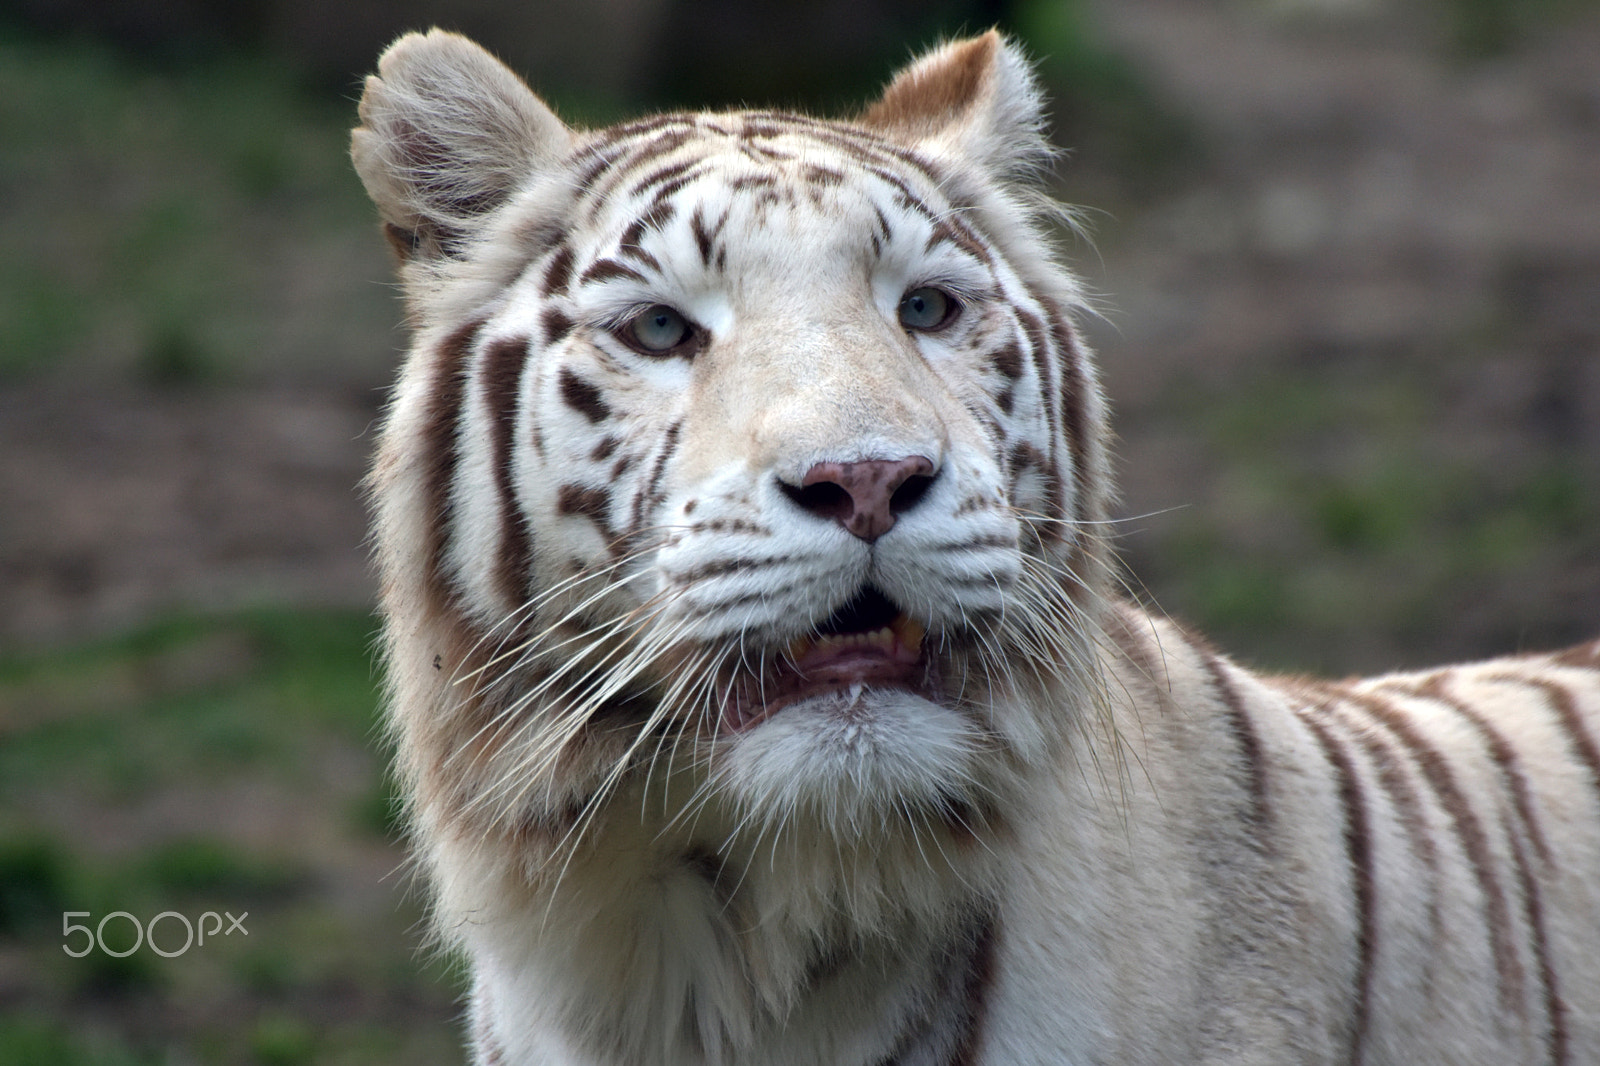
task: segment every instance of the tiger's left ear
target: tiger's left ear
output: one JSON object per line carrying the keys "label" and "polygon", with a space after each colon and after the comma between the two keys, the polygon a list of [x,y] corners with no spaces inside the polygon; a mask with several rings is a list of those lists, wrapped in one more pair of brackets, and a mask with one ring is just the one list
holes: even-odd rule
{"label": "tiger's left ear", "polygon": [[945,44],[930,51],[899,72],[879,100],[859,117],[859,123],[897,140],[959,155],[1004,178],[1037,167],[1052,154],[1044,133],[1043,98],[1032,69],[1018,47],[993,29],[981,36]]}

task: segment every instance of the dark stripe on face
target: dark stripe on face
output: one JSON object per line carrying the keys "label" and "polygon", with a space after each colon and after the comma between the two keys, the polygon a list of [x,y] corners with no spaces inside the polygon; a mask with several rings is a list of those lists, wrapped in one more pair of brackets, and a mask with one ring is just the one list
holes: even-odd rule
{"label": "dark stripe on face", "polygon": [[703,265],[709,267],[712,260],[714,234],[712,230],[707,227],[701,207],[697,205],[691,216],[691,230],[702,261]]}
{"label": "dark stripe on face", "polygon": [[592,521],[609,542],[614,539],[609,516],[611,497],[609,490],[572,484],[564,484],[558,488],[557,512],[564,516],[587,518]]}
{"label": "dark stripe on face", "polygon": [[668,460],[675,454],[682,423],[676,420],[666,429],[661,447],[657,453],[649,476],[643,490],[635,497],[629,532],[638,533],[641,529],[647,508],[651,508],[660,503],[659,486]]}
{"label": "dark stripe on face", "polygon": [[1407,716],[1382,697],[1345,693],[1340,695],[1350,705],[1362,709],[1396,736],[1409,750],[1452,823],[1484,899],[1485,923],[1499,978],[1499,992],[1502,1009],[1524,1014],[1523,992],[1526,979],[1512,935],[1512,917],[1505,893],[1493,874],[1496,864],[1487,834],[1456,779],[1445,757],[1427,741]]}
{"label": "dark stripe on face", "polygon": [[584,416],[590,424],[597,424],[611,417],[611,411],[598,387],[580,377],[569,367],[563,366],[559,372],[558,385],[563,401],[571,408]]}
{"label": "dark stripe on face", "polygon": [[1041,301],[1051,316],[1051,334],[1056,344],[1056,355],[1062,367],[1062,427],[1078,480],[1085,495],[1092,495],[1095,488],[1087,483],[1091,475],[1088,459],[1089,446],[1088,383],[1084,370],[1085,357],[1076,334],[1062,309],[1048,301]]}
{"label": "dark stripe on face", "polygon": [[544,342],[547,347],[552,346],[566,339],[573,328],[573,323],[571,319],[557,308],[549,307],[543,313],[541,317],[541,323],[544,333]]}
{"label": "dark stripe on face", "polygon": [[625,264],[610,258],[602,258],[590,265],[579,278],[579,284],[587,284],[617,279],[628,279],[642,282],[646,279],[642,274]]}
{"label": "dark stripe on face", "polygon": [[1009,380],[1014,381],[1021,377],[1023,369],[1023,355],[1020,347],[1015,340],[1011,340],[989,355],[989,361],[992,368]]}
{"label": "dark stripe on face", "polygon": [[843,184],[845,180],[844,174],[832,168],[813,164],[804,167],[802,171],[802,178],[810,183],[827,187],[835,187]]}
{"label": "dark stripe on face", "polygon": [[437,349],[422,430],[423,452],[426,457],[425,491],[428,517],[426,590],[432,609],[440,613],[457,613],[456,596],[446,576],[446,556],[454,514],[453,483],[459,459],[458,437],[468,361],[485,321],[470,322],[449,335]]}
{"label": "dark stripe on face", "polygon": [[621,237],[620,243],[623,248],[636,247],[647,233],[662,231],[675,215],[675,207],[670,203],[663,203],[654,206],[642,216],[630,224]]}
{"label": "dark stripe on face", "polygon": [[690,158],[660,167],[634,183],[628,190],[629,198],[640,197],[662,185],[680,179],[689,174],[692,169],[702,165],[705,161],[700,158]]}
{"label": "dark stripe on face", "polygon": [[503,597],[515,607],[522,605],[527,598],[531,549],[531,534],[516,495],[513,479],[512,443],[514,435],[520,386],[531,343],[525,338],[495,340],[486,353],[483,374],[484,397],[490,423],[492,462],[499,505],[501,534],[496,570],[496,583]]}
{"label": "dark stripe on face", "polygon": [[553,255],[546,270],[542,285],[545,297],[565,291],[569,283],[574,262],[574,252],[570,247],[564,246]]}
{"label": "dark stripe on face", "polygon": [[1308,727],[1334,772],[1341,804],[1345,814],[1344,837],[1351,870],[1357,925],[1357,961],[1351,1023],[1350,1063],[1361,1063],[1371,1010],[1371,993],[1377,934],[1374,906],[1372,851],[1368,812],[1352,760],[1347,752],[1334,739],[1324,716],[1324,709],[1313,707],[1300,710],[1299,719]]}

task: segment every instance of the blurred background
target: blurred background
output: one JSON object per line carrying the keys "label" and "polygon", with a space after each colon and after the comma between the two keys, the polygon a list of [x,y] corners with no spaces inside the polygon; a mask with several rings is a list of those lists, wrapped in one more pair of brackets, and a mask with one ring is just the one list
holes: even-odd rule
{"label": "blurred background", "polygon": [[[806,0],[778,8],[721,0],[2,0],[0,36],[0,1064],[457,1063],[459,975],[424,951],[385,783],[369,648],[374,628],[358,482],[403,341],[385,248],[344,152],[361,76],[396,32],[438,24],[478,36],[577,123],[603,123],[645,108],[747,102],[835,110],[863,100],[911,53],[941,36],[1001,25],[1037,56],[1054,102],[1060,197],[1085,206],[1090,238],[1061,238],[1103,311],[1090,323],[1120,432],[1118,544],[1134,591],[1257,666],[1341,674],[1562,644],[1600,632],[1600,3],[1562,0]],[[238,931],[167,957],[135,942],[134,926],[165,912],[249,914]],[[117,910],[89,955],[62,920],[93,926]],[[175,953],[184,929],[166,918],[158,946]]]}

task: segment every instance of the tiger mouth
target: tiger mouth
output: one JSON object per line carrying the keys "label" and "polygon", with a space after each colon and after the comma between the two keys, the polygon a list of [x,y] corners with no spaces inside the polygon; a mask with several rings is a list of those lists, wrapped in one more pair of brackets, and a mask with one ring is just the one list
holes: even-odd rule
{"label": "tiger mouth", "polygon": [[866,586],[814,630],[793,639],[776,656],[765,662],[760,674],[735,687],[724,704],[721,726],[724,733],[746,732],[791,704],[826,695],[858,694],[862,688],[900,688],[931,698],[937,690],[937,672],[926,646],[927,629],[872,586]]}

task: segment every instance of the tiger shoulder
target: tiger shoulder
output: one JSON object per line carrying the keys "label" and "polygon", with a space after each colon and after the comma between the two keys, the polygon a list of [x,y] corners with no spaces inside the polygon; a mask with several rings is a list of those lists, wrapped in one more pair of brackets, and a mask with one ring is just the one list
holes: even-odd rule
{"label": "tiger shoulder", "polygon": [[1094,363],[1078,327],[1086,301],[1047,236],[1058,214],[1039,184],[1051,156],[1036,79],[1018,48],[994,32],[925,53],[858,114],[835,120],[765,109],[661,114],[597,130],[572,129],[505,67],[467,39],[438,31],[398,39],[367,81],[351,151],[399,264],[412,342],[388,406],[369,486],[382,598],[389,726],[434,929],[470,972],[467,1042],[478,1066],[1336,1063],[1577,1064],[1600,1062],[1600,645],[1341,683],[1259,675],[1123,598],[1107,538],[1110,429]]}

